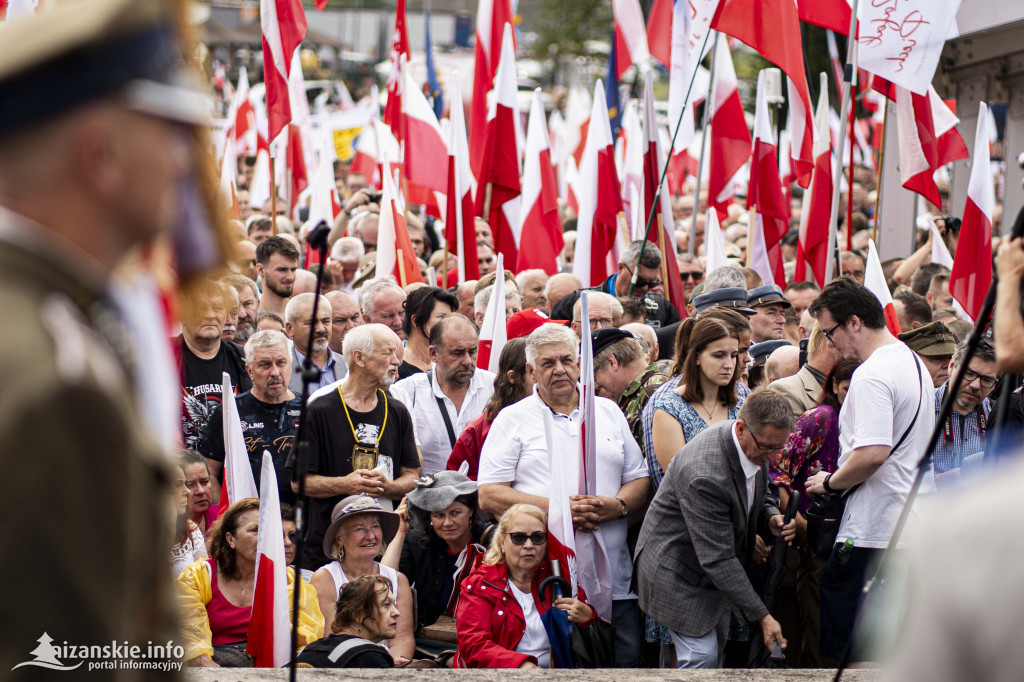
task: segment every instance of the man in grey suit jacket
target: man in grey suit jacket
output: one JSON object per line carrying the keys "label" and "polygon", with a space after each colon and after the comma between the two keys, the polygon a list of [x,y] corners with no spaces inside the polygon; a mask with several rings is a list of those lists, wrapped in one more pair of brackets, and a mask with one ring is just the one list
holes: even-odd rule
{"label": "man in grey suit jacket", "polygon": [[836,363],[836,350],[826,339],[819,325],[815,322],[808,341],[807,363],[794,375],[779,379],[769,384],[772,388],[781,392],[786,398],[796,419],[807,410],[816,407],[826,379]]}
{"label": "man in grey suit jacket", "polygon": [[768,492],[767,463],[787,442],[794,420],[786,399],[778,392],[765,387],[750,394],[735,421],[717,423],[689,442],[674,457],[646,515],[636,550],[639,604],[645,612],[671,630],[679,667],[720,667],[728,632],[730,611],[743,622],[759,622],[767,648],[774,642],[787,646],[778,622],[771,616],[751,584],[744,568],[750,563],[756,532],[768,529],[790,541],[795,534],[794,522],[783,528],[783,518]]}

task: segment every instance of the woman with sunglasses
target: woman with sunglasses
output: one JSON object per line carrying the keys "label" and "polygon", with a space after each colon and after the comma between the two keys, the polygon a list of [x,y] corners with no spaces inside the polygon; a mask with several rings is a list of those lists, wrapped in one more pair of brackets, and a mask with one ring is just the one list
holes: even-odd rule
{"label": "woman with sunglasses", "polygon": [[[547,515],[535,505],[515,504],[502,515],[489,549],[483,560],[463,582],[456,614],[459,647],[455,659],[455,668],[523,668],[550,667],[550,644],[540,615],[552,607],[566,612],[571,623],[584,627],[595,618],[596,612],[587,602],[581,588],[578,599],[563,597],[551,603],[548,595],[539,593],[540,585],[551,573],[547,555]],[[563,575],[568,575],[567,567],[562,568]]]}

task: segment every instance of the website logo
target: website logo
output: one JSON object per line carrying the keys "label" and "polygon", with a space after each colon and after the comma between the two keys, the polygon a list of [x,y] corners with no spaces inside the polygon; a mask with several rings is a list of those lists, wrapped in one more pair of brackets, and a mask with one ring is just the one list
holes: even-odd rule
{"label": "website logo", "polygon": [[58,649],[51,644],[52,640],[45,631],[42,636],[38,639],[39,645],[29,654],[35,657],[35,661],[27,661],[14,666],[13,670],[25,666],[31,666],[63,671],[76,669],[82,665],[84,661],[79,661],[76,665],[69,667],[64,665],[58,658]]}
{"label": "website logo", "polygon": [[26,667],[38,667],[58,671],[70,671],[86,665],[88,670],[136,670],[181,671],[184,648],[169,641],[164,644],[149,642],[144,646],[134,646],[125,641],[120,643],[113,641],[108,645],[74,645],[65,641],[61,644],[54,644],[54,640],[45,631],[38,640],[38,646],[30,652],[34,659],[17,664],[11,670]]}

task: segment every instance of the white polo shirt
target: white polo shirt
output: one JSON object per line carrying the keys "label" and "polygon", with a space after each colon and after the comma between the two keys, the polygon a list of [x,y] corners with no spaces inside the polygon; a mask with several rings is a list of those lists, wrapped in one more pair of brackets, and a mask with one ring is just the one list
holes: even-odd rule
{"label": "white polo shirt", "polygon": [[405,405],[412,414],[416,441],[422,456],[424,476],[445,470],[453,447],[450,441],[437,399],[443,400],[457,440],[469,421],[481,414],[494,391],[495,374],[479,368],[474,373],[460,411],[455,409],[455,405],[442,391],[434,374],[436,365],[428,372],[420,372],[397,382],[390,388],[390,394]]}
{"label": "white polo shirt", "polygon": [[[481,452],[478,476],[478,484],[510,482],[514,490],[546,498],[550,497],[551,478],[545,431],[545,411],[552,411],[541,399],[535,387],[532,395],[501,410],[493,422]],[[599,397],[595,401],[597,456],[597,495],[615,497],[624,483],[649,476],[645,460],[621,410],[613,401]],[[636,599],[629,589],[632,570],[632,563],[626,540],[628,527],[626,518],[602,523],[601,530],[610,555],[613,579],[613,599]],[[552,435],[553,447],[558,454],[570,458],[578,457],[580,446],[581,413],[577,408],[568,416],[552,412],[555,431]],[[578,466],[566,466],[565,471],[570,489],[577,489]]]}

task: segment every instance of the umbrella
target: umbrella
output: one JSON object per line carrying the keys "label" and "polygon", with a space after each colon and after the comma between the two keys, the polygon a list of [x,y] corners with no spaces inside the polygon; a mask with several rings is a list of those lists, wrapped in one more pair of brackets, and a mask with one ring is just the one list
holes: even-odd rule
{"label": "umbrella", "polygon": [[[779,587],[785,572],[786,555],[788,546],[780,537],[773,545],[768,561],[769,572],[762,594],[762,599],[769,612],[773,609]],[[748,657],[748,667],[784,667],[782,661],[775,657],[765,648],[763,638],[759,632],[751,639]],[[793,491],[788,503],[783,521],[784,525],[790,523],[796,515],[800,497],[799,491]]]}
{"label": "umbrella", "polygon": [[540,616],[546,630],[551,648],[552,660],[552,667],[563,668],[573,668],[571,650],[570,635],[572,631],[572,625],[569,621],[567,612],[554,608],[555,601],[563,597],[571,588],[567,580],[561,576],[561,570],[558,560],[551,560],[551,567],[552,575],[546,578],[539,587],[541,598],[548,597],[549,609]]}

